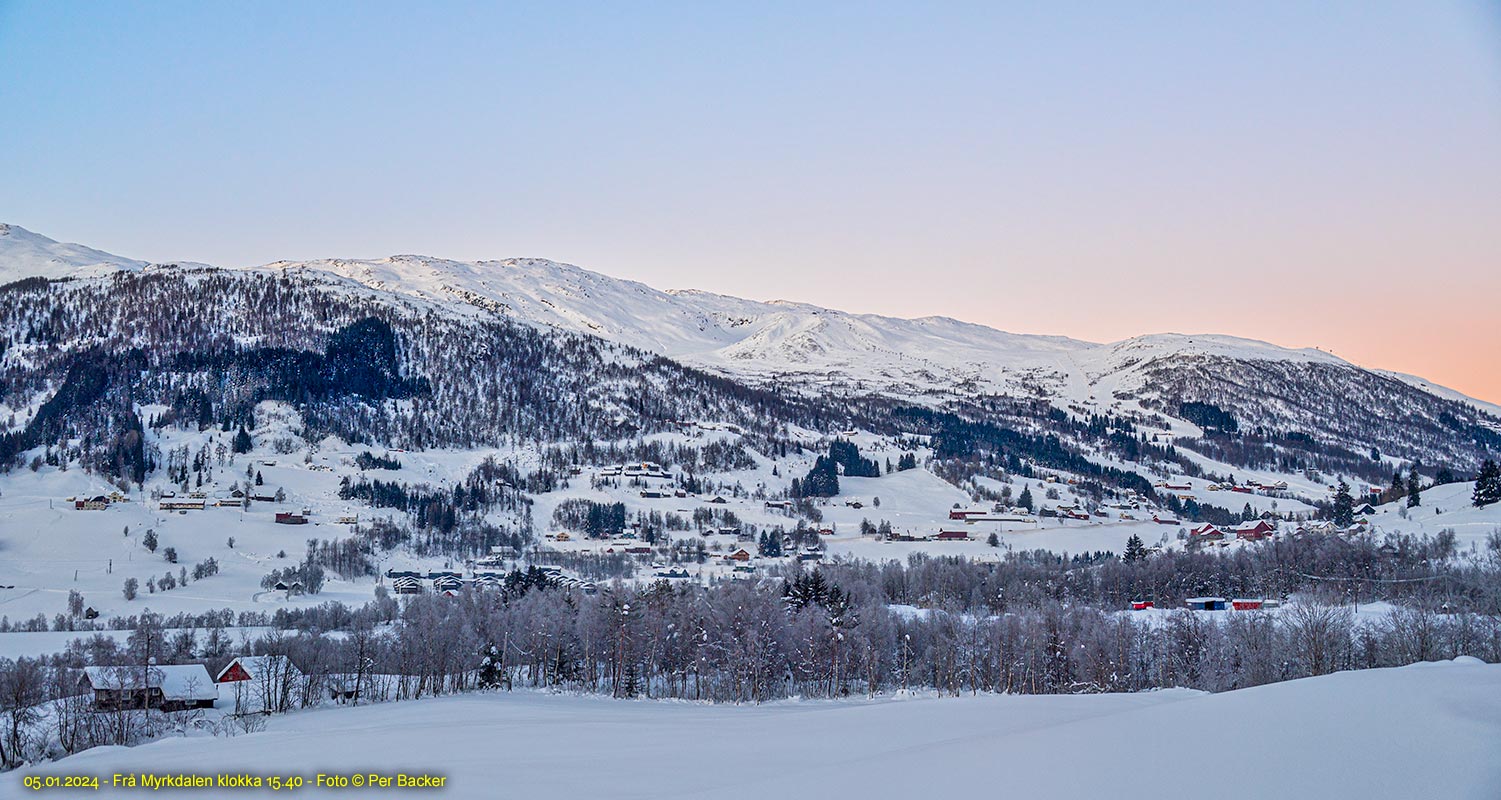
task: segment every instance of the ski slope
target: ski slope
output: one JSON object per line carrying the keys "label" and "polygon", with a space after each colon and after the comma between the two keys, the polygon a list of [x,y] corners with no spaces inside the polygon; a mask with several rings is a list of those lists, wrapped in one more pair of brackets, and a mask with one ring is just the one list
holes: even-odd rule
{"label": "ski slope", "polygon": [[[1481,800],[1501,796],[1501,667],[1460,659],[1393,669],[1342,673],[1214,695],[1178,690],[1129,695],[997,696],[777,703],[760,706],[731,706],[548,695],[525,692],[475,695],[355,708],[330,708],[272,718],[265,732],[223,740],[204,735],[166,739],[131,749],[99,748],[25,774],[206,773],[223,771],[302,776],[311,784],[319,773],[439,774],[447,778],[443,798],[486,800],[493,797],[690,798],[921,798],[941,788],[945,796],[1140,799],[1211,797],[1221,800],[1314,797],[1324,800],[1434,797]],[[381,797],[379,790],[299,791],[306,796]],[[244,790],[193,790],[196,797],[238,797]]]}

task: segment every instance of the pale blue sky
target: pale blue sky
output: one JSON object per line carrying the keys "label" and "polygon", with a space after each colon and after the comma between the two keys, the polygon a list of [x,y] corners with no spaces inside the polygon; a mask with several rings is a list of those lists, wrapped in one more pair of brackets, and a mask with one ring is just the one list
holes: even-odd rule
{"label": "pale blue sky", "polygon": [[1501,15],[1495,2],[1201,3],[603,3],[597,4],[0,2],[0,220],[133,257],[246,265],[279,259],[419,253],[462,258],[544,256],[647,282],[906,316],[945,314],[1014,330],[1108,340],[1151,331],[1217,331],[1330,350],[1362,363],[1414,372],[1501,400],[1501,369],[1473,358],[1477,339],[1499,353],[1501,273]]}

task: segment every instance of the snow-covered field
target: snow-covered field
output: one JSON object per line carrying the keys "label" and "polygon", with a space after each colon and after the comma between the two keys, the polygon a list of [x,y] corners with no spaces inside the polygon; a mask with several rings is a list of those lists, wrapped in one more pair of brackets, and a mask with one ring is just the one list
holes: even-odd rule
{"label": "snow-covered field", "polygon": [[[732,706],[560,696],[524,692],[475,695],[355,708],[324,709],[273,718],[266,731],[234,738],[174,737],[131,749],[98,748],[22,775],[141,773],[249,773],[316,780],[317,773],[437,774],[447,778],[443,797],[742,798],[973,796],[1043,798],[1319,798],[1323,800],[1394,798],[1493,799],[1501,794],[1501,666],[1462,660],[1393,669],[1343,673],[1214,695],[1178,690],[1126,695],[932,697]],[[311,795],[382,796],[381,791],[353,788]],[[243,789],[193,791],[199,797],[242,797]],[[19,787],[21,775],[2,780]]]}

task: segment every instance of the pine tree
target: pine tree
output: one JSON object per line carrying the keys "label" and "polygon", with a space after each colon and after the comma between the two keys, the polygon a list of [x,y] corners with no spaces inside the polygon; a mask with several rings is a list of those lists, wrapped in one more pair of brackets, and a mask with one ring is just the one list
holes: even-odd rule
{"label": "pine tree", "polygon": [[252,447],[252,440],[248,432],[243,425],[241,425],[232,442],[232,451],[237,454],[248,453]]}
{"label": "pine tree", "polygon": [[1025,509],[1030,512],[1034,509],[1034,502],[1029,487],[1024,486],[1023,490],[1017,501],[1018,507]]}
{"label": "pine tree", "polygon": [[1493,503],[1501,502],[1501,468],[1495,460],[1487,459],[1483,463],[1477,476],[1473,497],[1474,506],[1482,508]]}
{"label": "pine tree", "polygon": [[498,648],[492,644],[480,650],[482,657],[478,671],[478,676],[479,685],[484,688],[495,688],[502,684],[500,665],[500,654]]}
{"label": "pine tree", "polygon": [[1146,556],[1145,547],[1139,535],[1133,534],[1127,541],[1124,557],[1124,561],[1133,562],[1145,560]]}
{"label": "pine tree", "polygon": [[1342,481],[1338,485],[1337,493],[1334,500],[1333,521],[1339,527],[1343,528],[1348,527],[1353,523],[1354,515],[1353,497],[1350,492],[1350,488],[1346,482]]}
{"label": "pine tree", "polygon": [[995,532],[991,532],[987,538],[987,545],[993,548],[998,548],[1000,543],[997,535]]}
{"label": "pine tree", "polygon": [[1407,508],[1419,507],[1421,503],[1420,492],[1421,488],[1420,483],[1420,476],[1415,466],[1410,473],[1407,482]]}

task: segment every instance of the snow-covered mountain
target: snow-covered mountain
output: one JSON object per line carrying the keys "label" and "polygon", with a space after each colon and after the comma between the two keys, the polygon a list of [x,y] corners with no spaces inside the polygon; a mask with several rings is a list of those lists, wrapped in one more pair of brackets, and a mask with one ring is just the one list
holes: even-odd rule
{"label": "snow-covered mountain", "polygon": [[61,243],[14,225],[0,223],[0,284],[37,276],[54,279],[98,276],[121,270],[138,271],[147,265],[143,262],[117,256],[81,245]]}
{"label": "snow-covered mountain", "polygon": [[[433,312],[456,322],[514,321],[545,330],[582,334],[637,349],[740,381],[809,397],[871,395],[929,404],[999,395],[1044,402],[1077,413],[1112,413],[1156,418],[1176,433],[1198,433],[1181,411],[1184,403],[1208,403],[1233,415],[1243,430],[1261,429],[1272,439],[1292,431],[1362,454],[1379,445],[1381,452],[1403,454],[1406,440],[1418,442],[1405,458],[1448,457],[1449,442],[1478,444],[1501,436],[1495,407],[1417,378],[1364,369],[1317,349],[1293,349],[1225,335],[1149,334],[1105,345],[1057,336],[1015,334],[943,317],[908,319],[851,313],[788,301],[761,302],[694,290],[665,291],[542,258],[465,262],[413,255],[276,263],[225,274],[288,276],[303,285]],[[174,271],[75,245],[63,245],[15,226],[4,226],[0,241],[0,283],[38,274],[49,278],[96,277],[118,271]]]}
{"label": "snow-covered mountain", "polygon": [[[663,290],[541,258],[464,262],[411,254],[377,259],[334,259],[273,263],[259,268],[319,278],[319,273],[340,276],[376,290],[419,299],[462,313],[501,315],[511,319],[600,337],[715,371],[751,378],[803,377],[862,384],[889,392],[916,394],[962,390],[1042,397],[1077,403],[1148,389],[1150,368],[1178,359],[1220,359],[1350,367],[1347,362],[1321,350],[1285,348],[1254,340],[1218,335],[1150,334],[1104,345],[1060,336],[1016,334],[944,317],[909,319],[846,312],[782,300],[762,302],[696,290]],[[0,279],[13,280],[34,274],[59,279],[146,268],[145,263],[76,245],[63,245],[14,225],[0,227]],[[1497,408],[1419,379],[1401,379],[1431,393],[1493,411]]]}

